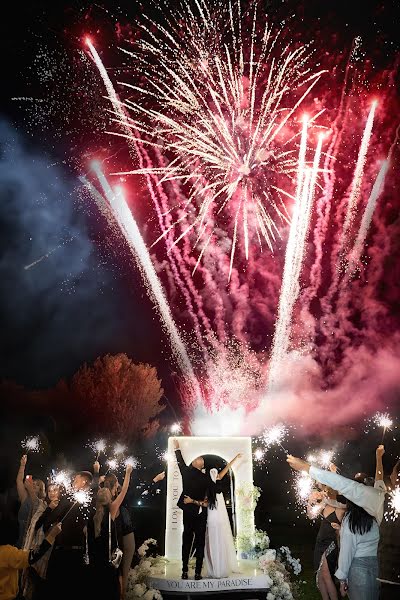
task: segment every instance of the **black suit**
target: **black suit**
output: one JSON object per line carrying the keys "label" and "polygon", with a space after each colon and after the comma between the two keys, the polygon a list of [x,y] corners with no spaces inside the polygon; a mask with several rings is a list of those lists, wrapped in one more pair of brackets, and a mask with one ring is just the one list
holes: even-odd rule
{"label": "black suit", "polygon": [[177,461],[182,477],[183,487],[183,491],[177,503],[178,507],[182,509],[183,513],[182,558],[182,571],[187,573],[190,552],[193,541],[193,536],[195,538],[196,560],[196,575],[201,573],[204,555],[205,538],[207,519],[207,508],[201,508],[194,504],[184,504],[184,496],[188,496],[194,500],[203,501],[206,497],[208,486],[208,477],[198,469],[191,466],[187,466],[179,449],[176,452]]}

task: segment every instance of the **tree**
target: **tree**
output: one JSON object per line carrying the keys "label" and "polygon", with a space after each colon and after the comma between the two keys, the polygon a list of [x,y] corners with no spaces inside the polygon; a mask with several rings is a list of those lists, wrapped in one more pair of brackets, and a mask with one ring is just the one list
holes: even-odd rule
{"label": "tree", "polygon": [[83,365],[73,377],[69,386],[69,391],[82,409],[90,416],[90,420],[101,433],[115,433],[121,438],[130,439],[153,434],[158,430],[158,417],[165,407],[160,402],[164,392],[155,367],[143,363],[135,364],[125,353],[114,355],[107,355],[97,358],[92,365]]}

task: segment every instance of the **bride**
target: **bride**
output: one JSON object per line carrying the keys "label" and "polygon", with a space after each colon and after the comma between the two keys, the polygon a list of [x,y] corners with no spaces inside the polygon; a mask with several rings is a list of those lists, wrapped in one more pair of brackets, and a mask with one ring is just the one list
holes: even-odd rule
{"label": "bride", "polygon": [[208,495],[208,511],[205,550],[205,562],[208,573],[208,577],[217,578],[227,577],[233,572],[237,572],[238,568],[233,536],[226,507],[223,493],[221,492],[219,483],[227,473],[233,464],[237,459],[241,458],[242,454],[238,454],[233,460],[228,463],[224,469],[220,472],[215,468],[210,470],[210,476],[211,480]]}

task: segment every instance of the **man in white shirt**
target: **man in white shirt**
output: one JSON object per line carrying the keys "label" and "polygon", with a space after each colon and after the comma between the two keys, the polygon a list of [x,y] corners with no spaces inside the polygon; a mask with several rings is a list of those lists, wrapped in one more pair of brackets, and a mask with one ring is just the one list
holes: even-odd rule
{"label": "man in white shirt", "polygon": [[[383,517],[387,509],[388,499],[383,481],[383,469],[381,469],[381,483],[376,483],[374,488],[367,486],[332,472],[309,465],[306,461],[289,455],[287,461],[292,468],[299,471],[306,471],[313,479],[334,489],[354,503],[361,507],[374,517],[380,526],[380,539],[378,552],[379,570],[379,579],[381,583],[380,600],[400,600],[400,514],[394,522]],[[394,467],[390,477],[391,484],[393,488],[398,484],[398,477],[400,466],[400,459]],[[382,445],[377,451],[377,458],[382,459],[384,449]]]}

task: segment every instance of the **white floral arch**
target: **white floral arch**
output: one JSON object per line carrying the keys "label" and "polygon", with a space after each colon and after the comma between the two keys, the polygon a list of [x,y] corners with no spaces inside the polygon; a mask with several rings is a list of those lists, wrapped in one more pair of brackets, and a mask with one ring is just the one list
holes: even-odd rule
{"label": "white floral arch", "polygon": [[[243,457],[234,463],[232,468],[235,478],[235,493],[236,515],[237,537],[253,535],[255,527],[254,523],[253,478],[252,446],[250,437],[178,437],[180,448],[185,461],[188,464],[199,455],[218,455],[228,462],[238,453],[242,453]],[[168,447],[168,467],[165,554],[169,560],[181,560],[181,540],[183,525],[182,512],[176,505],[182,491],[182,482],[173,447],[173,438],[169,438]]]}

